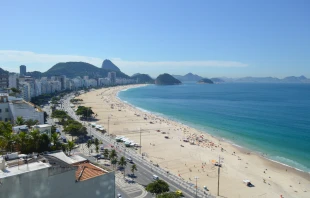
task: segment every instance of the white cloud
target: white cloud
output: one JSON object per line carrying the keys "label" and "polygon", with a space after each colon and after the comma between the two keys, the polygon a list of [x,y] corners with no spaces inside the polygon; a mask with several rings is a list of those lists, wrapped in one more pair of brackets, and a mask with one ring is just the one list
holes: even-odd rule
{"label": "white cloud", "polygon": [[[83,56],[77,55],[67,55],[45,54],[41,54],[28,51],[1,50],[0,50],[0,63],[1,65],[9,63],[14,63],[15,66],[23,64],[27,65],[28,64],[40,65],[41,67],[35,69],[39,69],[40,71],[45,70],[55,64],[59,62],[78,61],[86,62],[100,67],[102,63],[103,59],[94,57]],[[161,66],[164,70],[167,67],[229,67],[246,67],[247,64],[235,61],[219,61],[215,60],[197,61],[127,61],[120,58],[110,58],[114,63],[122,69],[127,69],[141,67],[155,67],[159,69]],[[34,69],[33,67],[29,69]]]}

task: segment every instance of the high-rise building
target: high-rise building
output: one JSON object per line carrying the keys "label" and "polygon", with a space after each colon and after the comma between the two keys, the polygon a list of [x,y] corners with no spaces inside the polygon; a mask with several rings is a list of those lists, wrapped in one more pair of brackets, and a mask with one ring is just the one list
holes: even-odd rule
{"label": "high-rise building", "polygon": [[20,68],[20,74],[21,76],[25,76],[26,74],[26,66],[25,65],[21,65]]}
{"label": "high-rise building", "polygon": [[4,90],[8,88],[9,86],[9,77],[8,73],[0,73],[0,90]]}
{"label": "high-rise building", "polygon": [[111,84],[114,85],[115,85],[116,81],[116,72],[108,72],[108,77],[110,81]]}
{"label": "high-rise building", "polygon": [[9,74],[9,80],[8,87],[11,88],[18,88],[18,83],[19,79],[18,81],[18,75],[16,74]]}

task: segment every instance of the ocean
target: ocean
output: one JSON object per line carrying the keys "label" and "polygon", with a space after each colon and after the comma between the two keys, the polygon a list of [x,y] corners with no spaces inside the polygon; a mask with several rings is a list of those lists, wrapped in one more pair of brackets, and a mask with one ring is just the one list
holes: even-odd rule
{"label": "ocean", "polygon": [[224,139],[242,147],[261,153],[267,154],[267,158],[293,167],[303,171],[310,172],[310,84],[250,84],[240,83],[207,84],[185,83],[181,85],[169,86],[164,86],[150,85],[126,90],[119,93],[118,97],[123,100],[139,108],[173,120],[178,121],[207,133]]}

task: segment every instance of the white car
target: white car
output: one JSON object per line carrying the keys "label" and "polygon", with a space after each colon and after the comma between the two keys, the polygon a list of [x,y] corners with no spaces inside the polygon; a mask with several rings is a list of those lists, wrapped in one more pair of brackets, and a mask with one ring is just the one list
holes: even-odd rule
{"label": "white car", "polygon": [[117,195],[118,198],[122,198],[121,194],[119,192]]}

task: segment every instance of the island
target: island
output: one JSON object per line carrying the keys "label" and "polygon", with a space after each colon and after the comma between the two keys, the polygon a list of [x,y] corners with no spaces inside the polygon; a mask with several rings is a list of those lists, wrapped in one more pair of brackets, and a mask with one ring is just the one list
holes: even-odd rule
{"label": "island", "polygon": [[172,76],[172,75],[165,73],[160,75],[156,78],[155,83],[157,85],[177,85],[182,84],[181,81],[180,81]]}
{"label": "island", "polygon": [[200,80],[196,83],[203,84],[213,84],[215,83],[211,80],[207,78],[204,78]]}

